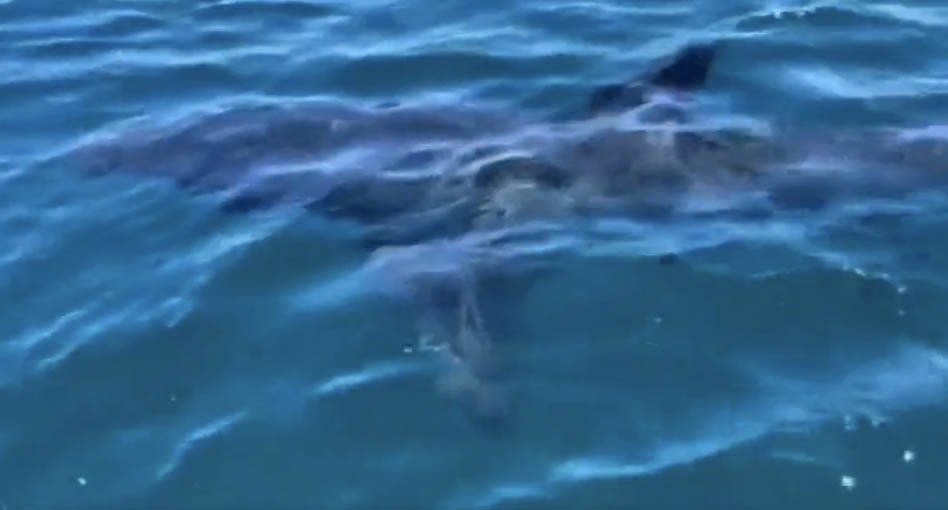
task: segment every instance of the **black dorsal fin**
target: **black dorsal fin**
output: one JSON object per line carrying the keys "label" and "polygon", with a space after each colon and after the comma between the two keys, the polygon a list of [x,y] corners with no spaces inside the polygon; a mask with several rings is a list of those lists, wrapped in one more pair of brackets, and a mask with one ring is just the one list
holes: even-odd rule
{"label": "black dorsal fin", "polygon": [[607,111],[620,111],[637,107],[647,102],[650,88],[654,87],[681,90],[692,90],[705,86],[716,51],[716,46],[712,44],[691,44],[678,51],[668,64],[654,72],[631,82],[610,84],[598,87],[590,94],[586,114],[595,114]]}
{"label": "black dorsal fin", "polygon": [[670,63],[656,72],[649,80],[651,84],[660,87],[675,89],[687,90],[699,88],[705,85],[717,49],[711,44],[694,44],[686,47],[679,51]]}

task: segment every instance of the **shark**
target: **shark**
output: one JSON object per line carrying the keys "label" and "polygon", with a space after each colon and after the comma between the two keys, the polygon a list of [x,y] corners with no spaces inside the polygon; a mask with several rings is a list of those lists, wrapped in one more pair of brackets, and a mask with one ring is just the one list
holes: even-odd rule
{"label": "shark", "polygon": [[510,404],[500,383],[502,371],[485,306],[491,293],[515,276],[539,275],[550,269],[538,242],[610,217],[656,222],[682,218],[731,218],[741,221],[763,221],[777,214],[813,211],[865,197],[892,197],[947,184],[948,127],[932,126],[819,131],[791,126],[752,125],[698,118],[690,105],[708,85],[721,43],[690,43],[629,81],[597,85],[580,106],[546,117],[493,105],[383,103],[370,105],[321,100],[284,104],[226,105],[161,124],[145,123],[101,133],[67,151],[61,158],[86,174],[98,176],[122,172],[171,181],[184,191],[217,196],[222,214],[247,214],[279,207],[296,207],[328,219],[352,223],[369,254],[363,271],[367,281],[413,303],[419,317],[420,343],[446,360],[439,388],[465,401],[477,421],[495,428],[510,415]]}

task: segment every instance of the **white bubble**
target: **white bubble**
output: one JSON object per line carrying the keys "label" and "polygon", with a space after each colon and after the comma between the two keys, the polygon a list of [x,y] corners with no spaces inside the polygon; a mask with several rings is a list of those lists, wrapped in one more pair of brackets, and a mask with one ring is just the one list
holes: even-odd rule
{"label": "white bubble", "polygon": [[910,463],[914,461],[915,459],[915,452],[911,450],[905,450],[903,453],[902,458],[905,463]]}
{"label": "white bubble", "polygon": [[843,475],[840,482],[842,487],[848,490],[852,490],[856,485],[856,480],[853,476]]}
{"label": "white bubble", "polygon": [[76,481],[80,486],[84,486],[88,483],[86,478],[79,476],[81,477],[77,477]]}

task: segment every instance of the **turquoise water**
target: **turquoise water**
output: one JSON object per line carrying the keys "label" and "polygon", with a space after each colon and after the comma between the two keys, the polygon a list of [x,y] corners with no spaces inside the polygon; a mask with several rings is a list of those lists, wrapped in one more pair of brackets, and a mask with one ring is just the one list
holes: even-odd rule
{"label": "turquoise water", "polygon": [[[193,141],[167,126],[251,107],[301,108],[314,100],[343,105],[410,103],[434,119],[453,119],[451,104],[489,112],[504,122],[475,124],[476,140],[503,133],[503,123],[542,119],[583,106],[594,85],[631,79],[691,41],[723,41],[707,87],[693,99],[704,117],[793,126],[801,132],[948,125],[948,8],[935,1],[519,1],[106,1],[0,0],[0,289],[7,305],[0,309],[0,510],[54,508],[945,508],[946,504],[948,398],[948,188],[931,184],[894,197],[865,197],[813,211],[790,211],[747,223],[721,217],[605,222],[594,236],[567,231],[499,251],[504,277],[478,295],[503,360],[504,425],[495,429],[471,418],[469,406],[445,391],[444,361],[420,340],[418,310],[396,288],[407,261],[452,272],[468,268],[468,237],[413,244],[400,260],[356,241],[359,227],[287,203],[235,215],[217,197],[160,177],[188,165]],[[145,142],[136,167],[94,176],[62,154],[116,136]],[[357,143],[351,154],[363,166],[419,140],[408,132],[390,144]],[[340,158],[303,162],[330,171],[345,171],[350,160]],[[228,153],[221,153],[212,172],[230,186]],[[280,139],[272,137],[263,157],[288,158]],[[948,171],[938,150],[923,166]]]}

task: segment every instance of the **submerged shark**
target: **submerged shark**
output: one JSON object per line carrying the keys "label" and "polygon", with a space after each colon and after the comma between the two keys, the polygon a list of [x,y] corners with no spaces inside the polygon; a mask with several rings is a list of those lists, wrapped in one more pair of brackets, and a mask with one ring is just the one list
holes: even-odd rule
{"label": "submerged shark", "polygon": [[244,213],[281,206],[296,206],[329,218],[355,222],[365,245],[373,250],[365,269],[374,282],[403,294],[417,306],[424,344],[445,356],[452,368],[441,385],[470,402],[477,417],[490,421],[501,419],[510,409],[498,385],[495,346],[482,310],[492,283],[508,274],[542,270],[538,255],[520,241],[610,217],[660,222],[677,217],[726,217],[758,222],[782,211],[813,211],[852,197],[898,196],[920,188],[945,184],[948,129],[937,127],[816,133],[784,127],[744,125],[696,119],[689,102],[708,82],[719,44],[694,44],[680,50],[654,71],[627,82],[595,87],[582,107],[548,119],[497,108],[437,104],[360,106],[328,101],[301,104],[229,107],[164,125],[129,129],[82,144],[62,157],[92,175],[125,172],[170,179],[188,191],[217,194],[224,213]]}
{"label": "submerged shark", "polygon": [[592,91],[584,107],[550,119],[488,107],[383,104],[369,107],[327,101],[288,105],[230,106],[161,126],[132,127],[109,136],[99,136],[65,155],[70,165],[92,174],[124,172],[169,178],[186,190],[219,193],[226,212],[243,212],[295,203],[322,215],[355,220],[367,228],[366,240],[377,245],[406,245],[556,214],[601,214],[658,215],[687,212],[717,197],[722,208],[746,207],[741,191],[754,192],[759,199],[752,212],[760,214],[766,209],[818,208],[838,196],[883,190],[887,192],[940,176],[948,128],[817,133],[765,126],[734,125],[692,118],[688,98],[707,84],[718,45],[688,45],[656,71],[627,83],[604,85]]}

